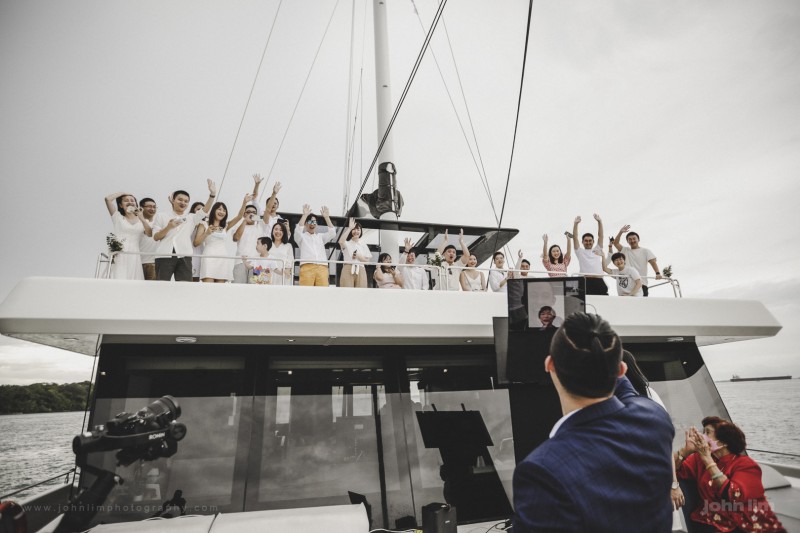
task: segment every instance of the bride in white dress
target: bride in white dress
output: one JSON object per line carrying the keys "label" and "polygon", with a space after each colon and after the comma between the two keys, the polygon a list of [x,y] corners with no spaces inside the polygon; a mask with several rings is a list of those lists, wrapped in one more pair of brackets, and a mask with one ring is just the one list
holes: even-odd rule
{"label": "bride in white dress", "polygon": [[143,280],[144,278],[139,251],[139,243],[142,233],[152,237],[152,230],[144,216],[134,196],[130,194],[121,192],[111,194],[105,197],[105,202],[113,223],[113,233],[117,240],[122,243],[122,251],[127,253],[118,254],[113,257],[109,277],[113,279],[128,279]]}
{"label": "bride in white dress", "polygon": [[237,215],[228,223],[228,211],[226,205],[221,202],[216,202],[213,206],[209,215],[209,221],[197,225],[193,246],[197,247],[204,243],[203,254],[200,269],[200,281],[205,282],[223,283],[232,281],[233,277],[234,258],[210,257],[211,256],[229,256],[228,243],[231,239],[232,234],[230,232],[242,218],[247,203],[253,199],[253,194],[247,194]]}

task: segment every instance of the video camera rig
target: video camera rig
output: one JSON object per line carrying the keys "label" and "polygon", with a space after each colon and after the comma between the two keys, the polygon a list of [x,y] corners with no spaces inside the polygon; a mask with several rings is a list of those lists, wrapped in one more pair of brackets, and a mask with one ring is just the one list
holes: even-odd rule
{"label": "video camera rig", "polygon": [[76,464],[83,471],[97,476],[91,487],[80,493],[72,502],[54,533],[62,533],[87,529],[99,506],[103,504],[114,486],[124,483],[123,479],[113,472],[95,467],[87,464],[87,454],[92,453],[119,450],[116,455],[117,466],[128,466],[137,460],[146,461],[170,457],[177,452],[177,443],[185,437],[187,430],[185,425],[176,421],[181,416],[181,409],[174,397],[166,395],[148,405],[135,413],[122,412],[110,420],[74,438],[72,444],[73,451],[76,455]]}

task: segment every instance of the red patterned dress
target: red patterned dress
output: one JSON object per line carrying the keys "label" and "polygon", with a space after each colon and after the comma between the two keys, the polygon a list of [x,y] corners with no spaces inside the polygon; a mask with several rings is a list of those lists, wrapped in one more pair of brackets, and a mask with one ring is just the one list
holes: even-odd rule
{"label": "red patterned dress", "polygon": [[727,532],[739,529],[746,532],[786,532],[765,497],[760,466],[749,457],[731,453],[715,460],[720,471],[727,476],[727,481],[719,488],[717,483],[711,480],[711,476],[698,454],[694,453],[684,460],[677,472],[679,478],[696,480],[702,502],[699,507],[692,512],[691,516],[694,521],[714,526],[718,531]]}
{"label": "red patterned dress", "polygon": [[566,276],[567,272],[567,268],[570,263],[571,257],[563,257],[563,263],[552,263],[548,258],[544,257],[542,261],[544,267],[549,273],[549,277],[561,277]]}

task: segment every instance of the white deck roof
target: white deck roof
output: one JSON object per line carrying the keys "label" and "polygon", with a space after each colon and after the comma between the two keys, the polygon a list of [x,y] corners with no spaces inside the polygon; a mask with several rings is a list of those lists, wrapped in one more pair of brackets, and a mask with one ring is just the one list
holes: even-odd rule
{"label": "white deck roof", "polygon": [[[507,316],[506,294],[453,292],[265,286],[226,284],[177,283],[75,278],[34,277],[23,279],[0,305],[0,333],[85,354],[95,355],[100,334],[105,342],[144,343],[173,343],[181,336],[195,337],[198,343],[246,343],[269,344],[292,342],[300,344],[448,344],[456,342],[493,343],[492,317]],[[671,337],[695,338],[700,345],[774,336],[782,327],[761,302],[749,300],[670,298],[622,298],[614,296],[587,296],[587,310],[603,315],[625,339],[665,340]]]}

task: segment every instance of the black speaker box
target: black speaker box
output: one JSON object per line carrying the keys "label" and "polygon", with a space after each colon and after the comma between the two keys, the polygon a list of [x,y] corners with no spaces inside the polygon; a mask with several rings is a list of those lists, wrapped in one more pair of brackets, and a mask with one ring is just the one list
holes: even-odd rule
{"label": "black speaker box", "polygon": [[422,524],[424,533],[457,533],[456,507],[445,503],[431,503],[422,507]]}

